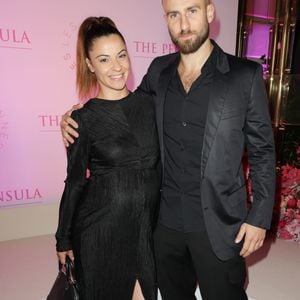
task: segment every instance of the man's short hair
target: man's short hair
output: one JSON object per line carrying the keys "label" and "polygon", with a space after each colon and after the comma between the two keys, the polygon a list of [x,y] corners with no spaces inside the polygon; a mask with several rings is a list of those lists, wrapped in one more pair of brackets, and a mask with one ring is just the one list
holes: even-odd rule
{"label": "man's short hair", "polygon": [[[205,5],[208,5],[212,2],[209,0],[203,0],[205,1]],[[161,1],[163,5],[163,0],[161,0]]]}

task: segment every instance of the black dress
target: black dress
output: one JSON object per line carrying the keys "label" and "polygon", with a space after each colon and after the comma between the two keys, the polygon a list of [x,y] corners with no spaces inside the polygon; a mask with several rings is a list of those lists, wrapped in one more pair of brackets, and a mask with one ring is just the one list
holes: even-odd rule
{"label": "black dress", "polygon": [[[132,93],[122,99],[114,101],[99,99],[90,99],[82,109],[73,112],[72,116],[79,124],[79,138],[68,149],[68,157],[67,178],[65,182],[65,187],[60,206],[58,229],[56,235],[58,251],[65,251],[70,249],[74,251],[77,279],[79,283],[81,300],[131,300],[135,283],[138,279],[146,300],[156,299],[156,289],[155,268],[152,247],[152,231],[156,221],[159,197],[159,186],[160,182],[158,174],[159,148],[155,120],[154,104],[150,98]],[[91,176],[85,176],[88,169]]]}

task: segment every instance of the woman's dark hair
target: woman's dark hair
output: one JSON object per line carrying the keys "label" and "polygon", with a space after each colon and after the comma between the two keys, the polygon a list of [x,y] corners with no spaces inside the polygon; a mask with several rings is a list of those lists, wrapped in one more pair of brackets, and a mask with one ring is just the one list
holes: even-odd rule
{"label": "woman's dark hair", "polygon": [[79,29],[78,34],[77,44],[76,65],[77,72],[76,75],[76,85],[80,100],[81,99],[85,99],[98,89],[98,85],[96,77],[88,68],[86,62],[86,58],[89,58],[89,52],[92,48],[94,40],[101,37],[106,36],[113,34],[117,34],[123,41],[125,44],[125,40],[122,34],[120,33],[115,24],[110,18],[106,17],[89,17],[84,20]]}

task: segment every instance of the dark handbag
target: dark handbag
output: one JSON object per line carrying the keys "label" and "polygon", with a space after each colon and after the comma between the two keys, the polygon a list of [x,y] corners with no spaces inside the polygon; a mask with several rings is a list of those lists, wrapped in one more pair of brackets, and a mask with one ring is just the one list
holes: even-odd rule
{"label": "dark handbag", "polygon": [[67,256],[65,265],[61,266],[57,277],[51,289],[49,294],[46,299],[49,300],[79,300],[78,286],[75,279],[74,274],[74,264],[71,259]]}

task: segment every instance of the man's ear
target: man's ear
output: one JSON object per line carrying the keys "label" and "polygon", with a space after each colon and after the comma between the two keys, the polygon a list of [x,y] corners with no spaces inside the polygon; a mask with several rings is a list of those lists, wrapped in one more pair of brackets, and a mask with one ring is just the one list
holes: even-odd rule
{"label": "man's ear", "polygon": [[206,8],[207,12],[207,20],[209,24],[214,20],[215,14],[215,8],[213,4],[211,3],[209,4],[208,4]]}

